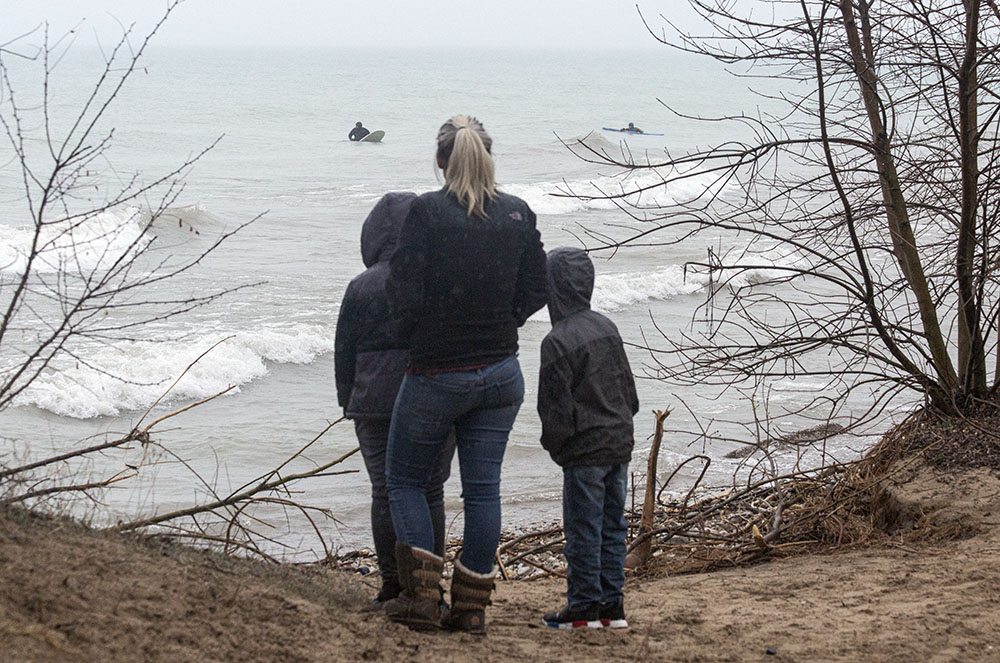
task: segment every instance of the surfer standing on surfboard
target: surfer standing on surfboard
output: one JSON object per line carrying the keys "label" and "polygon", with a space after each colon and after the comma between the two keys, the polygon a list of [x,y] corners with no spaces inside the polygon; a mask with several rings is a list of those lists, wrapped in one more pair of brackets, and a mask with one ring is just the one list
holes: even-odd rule
{"label": "surfer standing on surfboard", "polygon": [[[645,133],[639,128],[634,126],[633,122],[629,122],[627,127],[620,130],[621,131],[625,131],[635,133]],[[359,125],[360,127],[360,122]]]}
{"label": "surfer standing on surfboard", "polygon": [[352,141],[359,141],[370,133],[368,129],[364,128],[362,122],[358,121],[349,134],[349,139]]}

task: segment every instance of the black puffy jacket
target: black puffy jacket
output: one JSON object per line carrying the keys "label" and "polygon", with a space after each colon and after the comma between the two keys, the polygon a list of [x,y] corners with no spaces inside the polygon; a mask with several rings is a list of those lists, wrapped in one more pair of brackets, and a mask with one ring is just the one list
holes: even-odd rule
{"label": "black puffy jacket", "polygon": [[548,307],[553,329],[542,341],[538,396],[538,410],[542,425],[541,443],[559,466],[602,466],[628,462],[634,445],[633,418],[639,406],[634,380],[617,328],[608,318],[589,309],[594,283],[594,268],[586,253],[576,248],[560,247],[548,253]]}
{"label": "black puffy jacket", "polygon": [[394,402],[409,360],[406,342],[399,337],[390,321],[390,314],[386,291],[390,257],[396,247],[400,229],[417,195],[409,192],[393,192],[382,197],[367,217],[362,227],[361,250],[366,270],[351,281],[346,289],[338,317],[335,342],[335,376],[339,403],[349,418],[390,419]]}
{"label": "black puffy jacket", "polygon": [[458,200],[444,189],[424,194],[416,200],[402,228],[398,247],[392,258],[388,293],[400,334],[409,340],[412,366],[415,370],[463,367],[490,364],[517,352],[518,328],[546,302],[545,257],[534,214],[524,200],[502,193],[485,205],[486,219],[470,216]]}

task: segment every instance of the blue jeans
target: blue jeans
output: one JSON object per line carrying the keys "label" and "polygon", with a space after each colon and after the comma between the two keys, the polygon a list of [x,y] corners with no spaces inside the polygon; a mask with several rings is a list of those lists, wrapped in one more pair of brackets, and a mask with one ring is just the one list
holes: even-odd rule
{"label": "blue jeans", "polygon": [[[370,512],[373,539],[383,584],[398,585],[397,566],[395,556],[395,535],[390,513],[385,474],[385,462],[390,423],[389,419],[356,419],[355,424],[356,435],[372,486],[372,500]],[[433,553],[443,556],[445,544],[444,484],[448,479],[455,447],[453,438],[449,440],[436,461],[428,483],[426,494],[434,530],[434,540]]]}
{"label": "blue jeans", "polygon": [[469,570],[479,573],[491,573],[499,540],[501,512],[499,487],[502,462],[509,434],[524,396],[524,382],[516,355],[481,369],[433,374],[406,375],[395,402],[387,452],[387,485],[396,539],[414,547],[431,551],[433,544],[433,528],[425,492],[429,477],[450,429],[454,426],[460,467],[465,526],[461,561]]}
{"label": "blue jeans", "polygon": [[628,463],[608,466],[577,466],[564,468],[563,505],[563,524],[566,540],[564,551],[567,562],[567,601],[571,610],[583,609],[597,603],[616,603],[623,595],[627,526],[624,513],[627,485]]}

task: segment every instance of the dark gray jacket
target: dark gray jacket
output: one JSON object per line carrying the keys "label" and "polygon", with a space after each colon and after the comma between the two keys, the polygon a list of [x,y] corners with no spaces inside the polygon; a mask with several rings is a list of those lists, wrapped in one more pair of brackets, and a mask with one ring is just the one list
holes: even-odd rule
{"label": "dark gray jacket", "polygon": [[612,465],[628,462],[634,445],[632,419],[639,406],[633,376],[616,326],[604,316],[589,309],[594,283],[594,268],[586,253],[576,248],[560,247],[549,252],[547,260],[548,306],[553,328],[542,342],[538,397],[538,410],[542,425],[541,443],[556,463],[563,467]]}
{"label": "dark gray jacket", "polygon": [[346,289],[338,317],[335,342],[335,373],[338,401],[348,418],[391,419],[394,402],[409,360],[407,343],[393,331],[386,292],[386,283],[389,273],[389,259],[396,247],[400,229],[417,196],[412,192],[391,192],[382,197],[367,217],[362,227],[361,250],[366,270],[351,281]]}
{"label": "dark gray jacket", "polygon": [[545,255],[533,212],[523,200],[501,192],[485,205],[486,218],[471,217],[455,197],[444,189],[423,194],[416,200],[401,230],[398,248],[392,257],[387,293],[399,331],[409,342],[413,370],[484,366],[513,355],[518,349],[518,328],[546,302]]}

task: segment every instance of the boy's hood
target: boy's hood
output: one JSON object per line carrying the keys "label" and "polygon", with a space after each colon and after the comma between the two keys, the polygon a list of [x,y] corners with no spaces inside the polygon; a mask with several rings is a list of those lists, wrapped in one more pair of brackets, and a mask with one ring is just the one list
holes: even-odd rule
{"label": "boy's hood", "polygon": [[388,260],[396,247],[401,227],[417,195],[411,192],[391,192],[384,195],[373,208],[364,222],[361,235],[361,252],[365,266],[370,267],[381,261]]}
{"label": "boy's hood", "polygon": [[586,253],[581,249],[569,247],[558,247],[547,253],[547,265],[548,305],[550,320],[554,323],[577,312],[589,309],[594,285],[595,274],[593,265]]}

